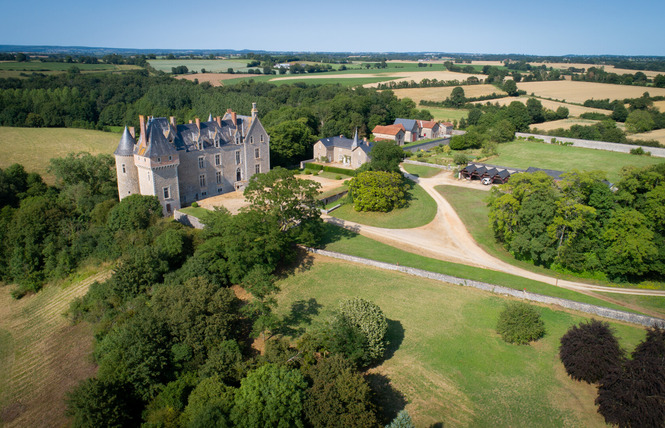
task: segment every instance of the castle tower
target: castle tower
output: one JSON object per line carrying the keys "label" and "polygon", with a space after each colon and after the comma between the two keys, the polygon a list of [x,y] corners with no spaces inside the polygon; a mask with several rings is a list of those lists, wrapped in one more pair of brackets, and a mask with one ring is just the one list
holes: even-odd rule
{"label": "castle tower", "polygon": [[165,119],[163,124],[151,118],[146,125],[144,117],[140,116],[141,134],[136,152],[133,157],[138,173],[138,182],[139,190],[142,195],[152,195],[157,196],[163,208],[164,217],[172,215],[173,211],[180,208],[180,195],[178,175],[179,155],[175,148],[167,139],[163,128],[168,128],[169,124]]}
{"label": "castle tower", "polygon": [[138,172],[134,162],[134,151],[136,143],[135,139],[126,126],[118,146],[114,153],[116,166],[118,191],[120,200],[130,195],[139,193]]}

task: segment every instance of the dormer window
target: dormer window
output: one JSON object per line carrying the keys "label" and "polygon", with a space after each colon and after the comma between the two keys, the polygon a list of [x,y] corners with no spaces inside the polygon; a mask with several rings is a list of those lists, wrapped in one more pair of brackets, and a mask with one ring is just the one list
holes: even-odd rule
{"label": "dormer window", "polygon": [[263,143],[264,141],[264,137],[262,133],[260,136],[260,142]]}
{"label": "dormer window", "polygon": [[169,156],[168,159],[170,162],[172,160],[172,156]]}
{"label": "dormer window", "polygon": [[218,140],[216,140],[215,143],[215,148],[219,148],[220,144]]}
{"label": "dormer window", "polygon": [[250,144],[253,144],[254,143],[253,138],[253,136],[250,136]]}
{"label": "dormer window", "polygon": [[161,157],[158,157],[157,160],[158,163],[161,163]]}

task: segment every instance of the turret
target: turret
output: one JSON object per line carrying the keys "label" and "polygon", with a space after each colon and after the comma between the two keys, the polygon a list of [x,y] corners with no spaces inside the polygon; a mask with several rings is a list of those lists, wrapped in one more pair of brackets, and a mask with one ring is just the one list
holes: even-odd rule
{"label": "turret", "polygon": [[126,126],[118,146],[114,153],[116,165],[118,191],[120,200],[130,195],[139,193],[138,172],[134,162],[134,152],[136,141]]}

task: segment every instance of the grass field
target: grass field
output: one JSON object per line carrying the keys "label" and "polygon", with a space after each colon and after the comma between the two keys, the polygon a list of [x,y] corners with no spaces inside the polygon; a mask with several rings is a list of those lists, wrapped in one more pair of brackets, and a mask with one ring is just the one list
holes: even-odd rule
{"label": "grass field", "polygon": [[620,177],[619,172],[623,166],[633,166],[640,167],[665,162],[665,159],[642,156],[638,156],[622,153],[565,146],[525,141],[515,141],[499,145],[499,156],[490,158],[487,162],[496,165],[526,169],[530,166],[563,171],[569,171],[576,169],[584,171],[599,170],[605,171],[609,181],[616,182]]}
{"label": "grass field", "polygon": [[395,209],[388,213],[376,212],[356,212],[353,207],[353,203],[346,203],[332,213],[333,216],[341,219],[358,223],[377,227],[402,229],[418,227],[427,224],[433,220],[436,214],[437,208],[436,203],[432,197],[420,186],[414,185],[410,191],[411,198],[407,207],[403,208]]}
{"label": "grass field", "polygon": [[0,127],[0,168],[5,168],[11,164],[18,163],[22,164],[28,172],[39,172],[47,182],[52,183],[53,178],[46,173],[50,158],[66,156],[68,153],[85,151],[94,154],[104,153],[111,154],[116,149],[121,136],[120,134],[99,131],[67,128],[22,128]]}
{"label": "grass field", "polygon": [[433,119],[439,121],[444,121],[449,122],[458,121],[463,118],[467,119],[469,111],[464,109],[455,109],[447,108],[433,107],[418,105],[418,108],[422,109],[427,110],[433,115]]}
{"label": "grass field", "polygon": [[200,219],[204,218],[204,217],[211,212],[208,209],[200,207],[190,207],[192,206],[188,207],[182,208],[177,211],[179,211],[197,218]]}
{"label": "grass field", "polygon": [[401,166],[409,173],[417,176],[423,178],[428,178],[433,176],[439,174],[442,170],[438,168],[409,164],[405,163]]}
{"label": "grass field", "polygon": [[562,80],[564,81],[522,82],[517,84],[518,88],[536,96],[577,103],[582,103],[588,99],[604,99],[609,98],[610,100],[641,97],[644,92],[648,92],[652,96],[665,96],[665,88],[646,87],[608,84],[601,83],[572,81]]}
{"label": "grass field", "polygon": [[72,326],[63,315],[72,300],[85,294],[90,284],[96,280],[102,281],[111,274],[107,267],[81,268],[76,276],[59,284],[51,284],[35,295],[27,296],[18,301],[11,299],[8,287],[0,288],[0,354],[0,425],[7,427],[50,426],[65,426],[67,421],[64,414],[65,406],[64,395],[82,380],[95,374],[97,368],[91,360],[93,333],[88,325],[84,323]]}
{"label": "grass field", "polygon": [[[162,59],[158,60],[148,60],[149,65],[159,71],[171,73],[173,67],[182,66],[186,66],[190,72],[193,71],[200,72],[202,68],[209,72],[215,73],[220,72],[227,72],[228,68],[233,68],[235,71],[246,72],[248,68],[247,69],[248,60],[223,60],[217,59],[213,60],[189,59],[177,59],[171,60]],[[255,69],[260,67],[251,67]]]}
{"label": "grass field", "polygon": [[[310,269],[279,281],[278,309],[284,313],[295,303],[311,302],[321,306],[311,321],[315,326],[327,318],[340,300],[358,296],[379,304],[389,321],[388,338],[390,342],[387,359],[383,364],[369,371],[369,381],[387,378],[398,392],[385,400],[391,417],[405,405],[417,426],[533,426],[569,426],[600,427],[605,426],[594,405],[596,387],[574,381],[567,377],[557,355],[560,338],[569,327],[586,319],[579,315],[538,306],[548,333],[538,342],[529,346],[510,345],[502,341],[495,331],[496,320],[507,299],[479,291],[316,256]],[[612,323],[622,345],[629,350],[645,337],[643,330],[636,327]]]}
{"label": "grass field", "polygon": [[75,66],[83,73],[112,72],[118,72],[141,69],[141,67],[132,65],[96,64],[60,63],[44,63],[36,61],[28,62],[0,62],[0,78],[20,78],[33,73],[42,73],[48,75],[60,74],[65,72]]}
{"label": "grass field", "polygon": [[[421,100],[438,102],[443,101],[450,96],[451,93],[454,88],[452,85],[447,87],[417,88],[395,89],[393,91],[398,98],[409,98],[418,104]],[[464,89],[465,97],[475,97],[489,95],[493,93],[500,94],[506,94],[504,91],[490,84],[484,84],[480,85],[472,85],[460,86]]]}

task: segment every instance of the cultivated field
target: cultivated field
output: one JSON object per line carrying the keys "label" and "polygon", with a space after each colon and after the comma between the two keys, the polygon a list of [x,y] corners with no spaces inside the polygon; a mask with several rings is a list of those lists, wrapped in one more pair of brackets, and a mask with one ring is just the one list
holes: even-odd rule
{"label": "cultivated field", "polygon": [[531,130],[536,129],[540,131],[549,131],[560,128],[567,129],[574,125],[578,125],[587,126],[593,125],[600,122],[598,120],[594,120],[575,118],[567,118],[569,119],[564,119],[535,124],[530,125]]}
{"label": "cultivated field", "polygon": [[[612,113],[608,110],[586,107],[560,102],[542,99],[540,99],[541,103],[544,107],[554,111],[561,106],[568,108],[570,116],[577,116],[587,112],[595,112],[603,114],[608,114]],[[509,97],[493,100],[473,102],[476,104],[484,104],[488,102],[493,103],[491,104],[508,105],[514,101],[519,101],[525,104],[530,96],[522,96],[518,97]]]}
{"label": "cultivated field", "polygon": [[[321,324],[342,299],[358,296],[372,301],[379,305],[389,320],[388,338],[390,342],[388,356],[383,364],[370,370],[368,379],[376,384],[383,384],[392,394],[383,403],[393,414],[405,406],[418,426],[561,426],[601,427],[605,425],[594,404],[597,388],[569,379],[557,357],[560,336],[572,325],[581,322],[586,317],[544,307],[539,307],[547,329],[546,337],[531,346],[506,345],[495,332],[496,320],[507,299],[476,290],[315,256],[313,263],[308,270],[280,281],[279,310],[286,311],[296,302],[309,302],[321,305],[318,315],[314,316],[312,325]],[[630,350],[644,337],[643,329],[613,323],[623,346]]]}
{"label": "cultivated field", "polygon": [[608,84],[589,82],[567,81],[545,81],[541,82],[521,82],[517,84],[518,88],[527,92],[529,95],[533,93],[535,96],[577,103],[582,103],[588,99],[605,99],[609,98],[610,100],[641,97],[644,92],[648,92],[652,96],[665,96],[665,88],[646,87]]}
{"label": "cultivated field", "polygon": [[98,272],[88,272],[85,279],[63,285],[50,285],[35,295],[25,297],[18,301],[11,299],[9,287],[0,288],[0,426],[9,427],[66,426],[64,395],[82,380],[95,374],[96,368],[91,358],[93,338],[92,332],[87,324],[71,325],[63,315],[72,300],[85,294],[90,284],[97,280],[102,281],[111,274],[109,270]]}
{"label": "cultivated field", "polygon": [[201,73],[197,74],[193,74],[179,75],[173,76],[178,79],[182,79],[191,81],[198,80],[199,83],[207,82],[214,86],[223,86],[225,80],[229,80],[234,79],[250,77],[257,76],[254,74],[240,74],[218,73]]}
{"label": "cultivated field", "polygon": [[43,63],[36,61],[25,62],[3,61],[0,64],[0,78],[21,78],[34,73],[42,73],[48,75],[62,74],[75,66],[83,73],[110,72],[120,72],[140,69],[142,68],[134,65],[95,64],[64,63],[48,62]]}
{"label": "cultivated field", "polygon": [[[409,98],[418,104],[422,101],[434,101],[438,102],[443,101],[450,96],[451,93],[454,88],[453,86],[447,87],[416,88],[396,89],[392,90],[398,98]],[[475,97],[487,95],[494,93],[501,94],[505,94],[504,91],[492,85],[486,84],[482,84],[480,85],[472,85],[460,86],[464,89],[465,97]]]}
{"label": "cultivated field", "polygon": [[655,108],[656,108],[661,112],[665,112],[665,100],[661,101],[657,101],[653,103]]}
{"label": "cultivated field", "polygon": [[569,67],[580,68],[587,70],[592,67],[599,68],[603,68],[606,72],[619,74],[620,75],[625,74],[629,74],[633,75],[637,72],[640,71],[650,78],[652,78],[659,74],[665,74],[665,73],[656,71],[642,70],[635,70],[615,68],[615,66],[611,65],[596,65],[592,64],[570,63],[553,63],[533,62],[529,62],[533,66],[539,66],[544,65],[549,68],[564,69],[568,69]]}
{"label": "cultivated field", "polygon": [[499,155],[491,158],[486,162],[495,165],[525,169],[530,166],[547,169],[551,169],[563,171],[569,171],[576,169],[584,171],[601,170],[607,173],[609,181],[616,182],[620,177],[619,172],[623,166],[633,166],[640,167],[665,162],[662,158],[656,158],[599,150],[524,141],[517,141],[499,145]]}
{"label": "cultivated field", "polygon": [[99,131],[67,128],[22,128],[0,127],[0,168],[5,168],[14,163],[22,164],[28,172],[39,172],[49,183],[53,179],[45,172],[51,158],[65,156],[69,153],[85,151],[94,154],[104,153],[111,154],[116,149],[121,136],[120,134]]}
{"label": "cultivated field", "polygon": [[[188,59],[174,59],[172,60],[149,60],[148,63],[154,68],[159,71],[170,73],[173,67],[186,66],[188,70],[200,72],[201,68],[213,73],[222,72],[226,72],[228,68],[232,68],[236,71],[246,72],[248,60],[222,60],[218,59],[214,60]],[[260,67],[251,67],[255,69]]]}
{"label": "cultivated field", "polygon": [[644,133],[636,134],[629,135],[629,139],[630,138],[645,140],[654,140],[658,141],[661,145],[665,145],[665,129],[656,130]]}

